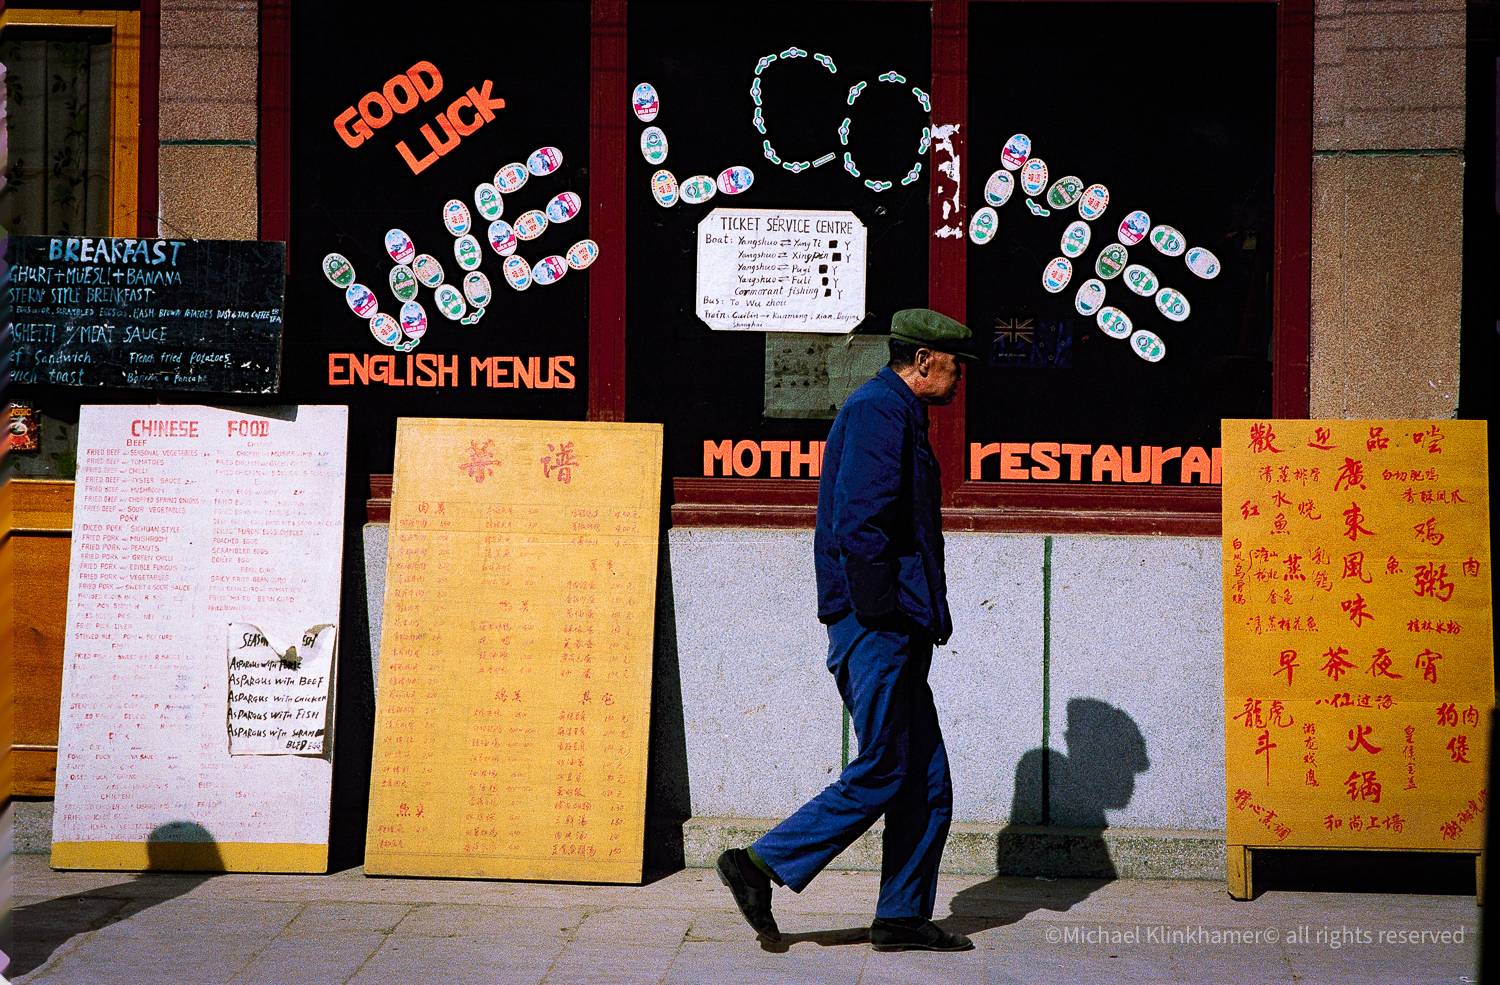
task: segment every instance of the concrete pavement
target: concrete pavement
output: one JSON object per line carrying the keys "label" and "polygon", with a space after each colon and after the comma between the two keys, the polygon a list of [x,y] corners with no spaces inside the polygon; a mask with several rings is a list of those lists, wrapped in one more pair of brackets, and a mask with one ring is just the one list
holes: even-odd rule
{"label": "concrete pavement", "polygon": [[349,985],[564,983],[797,983],[1200,983],[1454,983],[1476,981],[1478,911],[1473,897],[1270,891],[1249,903],[1230,900],[1222,881],[1054,880],[954,875],[941,878],[937,912],[945,926],[974,936],[978,949],[960,954],[872,953],[864,939],[879,881],[876,872],[827,871],[801,896],[780,889],[774,907],[787,939],[778,946],[757,944],[710,869],[685,869],[642,887],[365,878],[358,868],[325,876],[54,873],[43,855],[14,857],[16,958],[8,977],[39,985],[67,983]]}

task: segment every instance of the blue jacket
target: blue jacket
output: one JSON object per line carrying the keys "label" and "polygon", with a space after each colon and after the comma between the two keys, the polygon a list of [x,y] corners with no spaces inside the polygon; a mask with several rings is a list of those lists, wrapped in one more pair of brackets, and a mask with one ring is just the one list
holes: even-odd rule
{"label": "blue jacket", "polygon": [[940,468],[929,444],[927,408],[888,366],[850,395],[832,425],[823,454],[815,537],[815,560],[821,622],[833,622],[852,610],[864,621],[900,622],[899,615],[905,615],[936,643],[945,642],[953,630],[946,597],[940,506]]}

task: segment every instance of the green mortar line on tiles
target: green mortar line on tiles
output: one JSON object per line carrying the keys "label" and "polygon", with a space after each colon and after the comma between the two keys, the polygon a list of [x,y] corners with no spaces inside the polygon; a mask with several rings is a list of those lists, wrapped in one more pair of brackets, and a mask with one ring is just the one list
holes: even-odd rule
{"label": "green mortar line on tiles", "polygon": [[850,730],[851,720],[849,711],[847,705],[842,710],[842,749],[841,770],[847,767],[849,761],[850,743]]}
{"label": "green mortar line on tiles", "polygon": [[1346,150],[1330,150],[1316,151],[1312,154],[1314,158],[1363,157],[1410,157],[1433,156],[1462,156],[1465,152],[1463,148],[1439,148],[1437,149],[1398,149],[1392,150],[1370,149]]}
{"label": "green mortar line on tiles", "polygon": [[1049,535],[1044,538],[1044,551],[1042,571],[1043,604],[1042,621],[1042,733],[1041,746],[1042,750],[1041,765],[1041,824],[1050,824],[1049,770],[1050,730],[1050,661],[1051,565],[1053,538]]}
{"label": "green mortar line on tiles", "polygon": [[216,146],[253,147],[257,146],[256,140],[204,139],[165,139],[159,141],[159,146]]}

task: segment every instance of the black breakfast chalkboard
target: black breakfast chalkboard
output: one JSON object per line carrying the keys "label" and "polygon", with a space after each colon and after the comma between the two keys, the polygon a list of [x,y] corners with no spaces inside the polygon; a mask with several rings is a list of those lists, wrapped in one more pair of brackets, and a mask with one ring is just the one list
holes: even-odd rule
{"label": "black breakfast chalkboard", "polygon": [[23,236],[8,239],[12,376],[16,383],[238,393],[275,393],[279,385],[286,245],[278,242]]}

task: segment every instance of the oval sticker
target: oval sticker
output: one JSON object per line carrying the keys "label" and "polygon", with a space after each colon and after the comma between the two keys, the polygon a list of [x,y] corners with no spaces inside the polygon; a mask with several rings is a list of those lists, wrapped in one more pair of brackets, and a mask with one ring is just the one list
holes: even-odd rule
{"label": "oval sticker", "polygon": [[525,165],[513,162],[502,166],[495,174],[493,183],[501,193],[508,194],[517,191],[526,184],[529,177],[529,173]]}
{"label": "oval sticker", "polygon": [[1181,255],[1185,249],[1185,240],[1182,234],[1173,227],[1165,225],[1156,225],[1150,232],[1150,239],[1153,246],[1160,252],[1172,258]]}
{"label": "oval sticker", "polygon": [[568,266],[562,257],[554,255],[540,259],[531,272],[536,284],[545,286],[557,282],[567,273]]}
{"label": "oval sticker", "polygon": [[699,204],[707,201],[713,197],[716,191],[714,180],[705,175],[696,175],[687,179],[682,183],[680,191],[683,201],[689,204]]}
{"label": "oval sticker", "polygon": [[385,245],[388,253],[397,264],[410,264],[416,252],[412,240],[402,229],[392,228],[385,234]]}
{"label": "oval sticker", "polygon": [[720,173],[717,180],[717,189],[725,194],[732,195],[741,193],[750,187],[754,180],[753,172],[749,168],[741,166],[733,166]]}
{"label": "oval sticker", "polygon": [[1106,306],[1099,311],[1096,316],[1096,321],[1101,330],[1111,337],[1118,339],[1128,338],[1132,330],[1132,323],[1128,316],[1118,308],[1111,306]]}
{"label": "oval sticker", "polygon": [[555,172],[561,165],[563,158],[562,152],[556,147],[546,146],[536,150],[527,158],[526,167],[530,174],[536,176],[544,176]]}
{"label": "oval sticker", "polygon": [[1045,290],[1051,293],[1057,293],[1063,290],[1071,279],[1072,267],[1070,261],[1063,257],[1058,257],[1051,260],[1043,271],[1042,282]]}
{"label": "oval sticker", "polygon": [[1112,279],[1126,269],[1129,262],[1128,250],[1122,245],[1118,243],[1110,243],[1102,249],[1096,261],[1095,270],[1099,277],[1105,280]]}
{"label": "oval sticker", "polygon": [[426,287],[435,288],[444,282],[444,273],[440,263],[433,256],[426,254],[420,254],[414,261],[414,273],[418,280]]}
{"label": "oval sticker", "polygon": [[1154,273],[1148,268],[1139,264],[1130,264],[1124,271],[1126,284],[1135,293],[1142,296],[1152,296],[1158,289],[1159,285]]}
{"label": "oval sticker", "polygon": [[372,291],[364,285],[359,283],[353,283],[345,291],[346,302],[352,311],[361,318],[372,318],[378,309],[378,300]]}
{"label": "oval sticker", "polygon": [[457,321],[465,315],[467,308],[464,298],[459,289],[450,284],[443,284],[435,291],[435,300],[442,314],[451,320]]}
{"label": "oval sticker", "polygon": [[1047,194],[1048,204],[1057,209],[1067,208],[1080,200],[1084,186],[1077,176],[1064,176],[1053,183]]}
{"label": "oval sticker", "polygon": [[447,201],[443,208],[443,221],[446,229],[454,236],[462,236],[468,233],[472,225],[471,215],[467,206],[461,201],[455,199]]}
{"label": "oval sticker", "polygon": [[659,165],[666,159],[668,152],[668,144],[664,132],[659,128],[653,126],[646,129],[640,137],[640,149],[647,162],[653,165]]}
{"label": "oval sticker", "polygon": [[411,268],[404,265],[396,265],[391,270],[388,276],[390,288],[398,300],[404,302],[412,300],[416,296],[419,284]]}
{"label": "oval sticker", "polygon": [[480,270],[467,273],[463,281],[463,294],[470,304],[483,309],[492,298],[492,289],[488,279]]}
{"label": "oval sticker", "polygon": [[1078,202],[1078,210],[1081,217],[1086,220],[1096,220],[1106,211],[1109,200],[1109,191],[1103,184],[1095,183],[1084,190]]}
{"label": "oval sticker", "polygon": [[329,281],[338,287],[344,288],[353,282],[355,275],[354,269],[348,260],[342,255],[338,253],[329,253],[323,258],[322,265],[323,272]]}
{"label": "oval sticker", "polygon": [[1075,307],[1078,312],[1086,316],[1095,314],[1102,308],[1106,293],[1106,288],[1102,281],[1091,278],[1081,285],[1075,297]]}
{"label": "oval sticker", "polygon": [[576,270],[583,270],[590,266],[599,255],[599,246],[590,239],[584,239],[572,245],[565,254],[565,259],[569,267]]}
{"label": "oval sticker", "polygon": [[1031,153],[1032,145],[1030,138],[1024,134],[1015,134],[1008,139],[1003,148],[1001,154],[1003,167],[1008,170],[1016,170],[1025,165]]}
{"label": "oval sticker", "polygon": [[565,222],[578,215],[582,208],[581,198],[575,192],[567,191],[556,196],[546,205],[545,214],[551,222]]}
{"label": "oval sticker", "polygon": [[524,258],[519,256],[510,256],[505,259],[502,266],[502,273],[507,283],[515,290],[523,291],[529,288],[532,282],[532,275],[530,266]]}
{"label": "oval sticker", "polygon": [[1130,345],[1137,355],[1149,362],[1159,362],[1165,354],[1164,342],[1155,334],[1146,330],[1139,330],[1134,333],[1130,340]]}
{"label": "oval sticker", "polygon": [[1074,258],[1079,256],[1086,250],[1091,238],[1091,227],[1081,220],[1072,222],[1063,232],[1061,243],[1061,250],[1067,257]]}
{"label": "oval sticker", "polygon": [[971,219],[969,226],[969,237],[976,245],[984,245],[992,240],[998,228],[998,215],[991,206],[984,206],[977,210]]}
{"label": "oval sticker", "polygon": [[374,337],[382,344],[389,346],[393,346],[400,341],[402,334],[400,325],[394,317],[384,313],[377,313],[369,320],[369,327]]}
{"label": "oval sticker", "polygon": [[503,213],[503,200],[500,192],[493,183],[485,182],[476,186],[474,193],[474,199],[477,212],[484,220],[491,221],[499,218]]}
{"label": "oval sticker", "polygon": [[1184,295],[1175,289],[1167,288],[1162,288],[1155,297],[1155,302],[1158,309],[1165,317],[1176,322],[1183,322],[1190,314],[1190,306]]}
{"label": "oval sticker", "polygon": [[1118,239],[1127,246],[1135,245],[1145,238],[1151,226],[1150,217],[1146,212],[1137,210],[1129,213],[1121,223],[1118,230]]}
{"label": "oval sticker", "polygon": [[420,338],[426,332],[428,325],[427,315],[421,304],[415,301],[404,303],[401,309],[400,316],[401,329],[408,336],[414,339]]}
{"label": "oval sticker", "polygon": [[1220,271],[1220,265],[1217,257],[1208,250],[1201,248],[1194,248],[1186,252],[1186,263],[1190,271],[1201,278],[1206,279],[1214,279]]}
{"label": "oval sticker", "polygon": [[515,252],[518,239],[516,232],[512,226],[502,218],[491,223],[487,232],[487,238],[490,246],[498,255],[509,256]]}
{"label": "oval sticker", "polygon": [[651,84],[642,82],[636,86],[632,94],[631,101],[632,109],[639,120],[643,122],[650,122],[655,119],[659,111],[659,98],[656,90]]}
{"label": "oval sticker", "polygon": [[537,238],[544,232],[548,225],[548,220],[545,214],[538,210],[530,210],[517,217],[515,224],[515,232],[518,238],[523,241],[529,241]]}
{"label": "oval sticker", "polygon": [[1007,170],[998,170],[989,177],[984,189],[984,198],[989,205],[997,207],[1002,206],[1006,203],[1013,193],[1015,185],[1014,177]]}
{"label": "oval sticker", "polygon": [[1048,169],[1046,164],[1042,159],[1033,158],[1026,161],[1020,169],[1020,181],[1023,192],[1028,196],[1036,196],[1047,186],[1048,178]]}
{"label": "oval sticker", "polygon": [[654,200],[661,206],[670,207],[676,204],[680,196],[677,182],[674,175],[669,170],[659,170],[652,175],[651,182],[651,190]]}
{"label": "oval sticker", "polygon": [[454,241],[454,248],[455,259],[463,270],[475,270],[483,260],[478,241],[473,235],[465,235]]}

